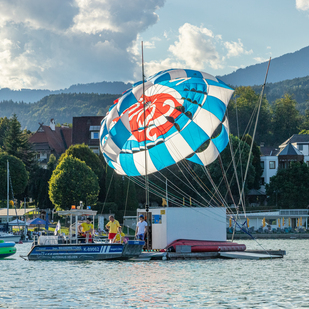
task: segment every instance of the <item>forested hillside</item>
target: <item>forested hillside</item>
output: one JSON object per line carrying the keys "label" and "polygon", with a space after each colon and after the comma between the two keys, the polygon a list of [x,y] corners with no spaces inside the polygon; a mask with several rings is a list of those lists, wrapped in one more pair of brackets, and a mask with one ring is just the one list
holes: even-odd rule
{"label": "forested hillside", "polygon": [[[309,76],[301,78],[297,78],[290,80],[286,80],[281,82],[273,83],[268,83],[265,88],[265,92],[264,92],[269,103],[272,104],[279,98],[283,97],[284,94],[290,94],[294,100],[298,103],[296,108],[303,114],[308,107],[309,97]],[[259,94],[261,90],[261,86],[254,86],[253,89]]]}
{"label": "forested hillside", "polygon": [[56,123],[72,123],[72,118],[78,116],[93,116],[100,115],[104,116],[107,112],[108,108],[119,95],[101,94],[74,93],[72,94],[62,94],[46,96],[36,103],[31,104],[23,103],[18,103],[11,101],[4,101],[0,102],[0,118],[6,117],[10,117],[15,113],[22,127],[32,131],[36,131],[38,127],[38,122],[44,122],[45,124],[49,124],[51,118],[55,119]]}

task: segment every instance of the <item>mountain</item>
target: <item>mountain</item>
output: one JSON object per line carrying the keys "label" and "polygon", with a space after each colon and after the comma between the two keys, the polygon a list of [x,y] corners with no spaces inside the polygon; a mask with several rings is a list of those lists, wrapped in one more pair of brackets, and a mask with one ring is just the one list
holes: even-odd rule
{"label": "mountain", "polygon": [[[267,80],[268,83],[274,83],[286,80],[290,80],[296,78],[307,76],[309,75],[309,46],[308,46],[293,53],[289,53],[273,59],[271,61],[269,72]],[[264,63],[249,66],[243,69],[239,69],[232,73],[222,76],[218,76],[219,79],[232,86],[248,86],[259,85],[263,84],[267,67],[268,62],[262,62]]]}
{"label": "mountain", "polygon": [[4,88],[0,89],[0,101],[9,100],[16,102],[32,103],[36,102],[40,100],[44,97],[49,95],[65,93],[65,94],[72,93],[85,93],[108,94],[120,94],[133,86],[129,83],[117,82],[108,82],[104,81],[102,82],[85,84],[81,84],[73,85],[68,88],[53,91],[47,90],[24,89],[18,90],[12,90],[8,88]]}

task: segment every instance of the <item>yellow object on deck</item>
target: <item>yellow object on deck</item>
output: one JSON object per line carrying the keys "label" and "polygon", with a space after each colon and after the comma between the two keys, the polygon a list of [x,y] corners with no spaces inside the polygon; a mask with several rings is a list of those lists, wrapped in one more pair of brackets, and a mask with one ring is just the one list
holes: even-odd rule
{"label": "yellow object on deck", "polygon": [[290,228],[291,224],[291,220],[292,219],[288,218],[288,225]]}
{"label": "yellow object on deck", "polygon": [[247,219],[247,226],[249,229],[249,221],[250,221],[248,217]]}
{"label": "yellow object on deck", "polygon": [[285,220],[283,216],[282,221],[282,226],[283,228],[285,224]]}
{"label": "yellow object on deck", "polygon": [[232,226],[232,218],[229,218],[229,228],[233,227]]}
{"label": "yellow object on deck", "polygon": [[265,216],[262,220],[262,224],[263,228],[267,225],[266,224]]}
{"label": "yellow object on deck", "polygon": [[280,220],[278,217],[278,227],[280,228],[281,227]]}

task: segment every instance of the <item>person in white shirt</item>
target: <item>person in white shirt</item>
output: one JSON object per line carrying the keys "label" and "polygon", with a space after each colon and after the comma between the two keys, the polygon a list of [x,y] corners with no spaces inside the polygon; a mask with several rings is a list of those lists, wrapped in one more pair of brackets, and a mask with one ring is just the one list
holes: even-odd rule
{"label": "person in white shirt", "polygon": [[145,239],[145,236],[147,232],[147,223],[144,219],[144,217],[145,216],[141,215],[139,217],[139,222],[137,224],[135,235],[136,239],[143,240]]}

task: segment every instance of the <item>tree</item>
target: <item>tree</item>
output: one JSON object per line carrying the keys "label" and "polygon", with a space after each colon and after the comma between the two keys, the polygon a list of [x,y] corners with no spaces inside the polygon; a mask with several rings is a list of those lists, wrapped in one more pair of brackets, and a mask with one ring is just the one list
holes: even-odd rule
{"label": "tree", "polygon": [[[253,141],[252,154],[253,157],[252,164],[255,170],[255,176],[254,181],[251,188],[251,185],[250,188],[259,189],[260,187],[260,183],[261,177],[263,173],[263,169],[261,165],[261,159],[260,161],[261,153],[259,146],[254,142]],[[250,146],[252,142],[252,138],[250,135],[246,134],[242,139],[244,141]]]}
{"label": "tree", "polygon": [[49,185],[48,183],[52,175],[53,170],[56,168],[56,162],[57,164],[56,158],[52,153],[47,164],[47,169],[44,169],[37,165],[34,166],[30,173],[30,178],[28,186],[28,194],[35,200],[36,204],[40,209],[53,208],[52,202],[50,201],[48,192],[49,190]]}
{"label": "tree", "polygon": [[309,182],[309,167],[304,163],[295,162],[291,164],[289,168],[285,169],[279,169],[276,175],[270,178],[270,184],[266,184],[266,193],[268,197],[268,204],[276,205],[280,208],[306,208],[309,203],[309,192],[308,188]]}
{"label": "tree", "polygon": [[5,152],[22,160],[25,165],[27,170],[29,171],[34,163],[35,154],[30,143],[28,141],[28,133],[21,130],[21,126],[17,118],[16,114],[13,114],[13,116],[10,120],[9,126],[6,131],[5,136],[3,142],[3,148]]}
{"label": "tree", "polygon": [[[259,95],[249,86],[247,87],[239,87],[235,90],[234,94],[235,100],[231,100],[228,107],[228,113],[230,125],[231,133],[236,136],[238,136],[238,130],[240,136],[248,133],[252,135],[255,119],[251,119],[252,115],[258,106],[259,100]],[[257,143],[264,142],[267,144],[271,143],[271,136],[270,132],[271,128],[271,121],[270,106],[268,102],[265,97],[263,97],[261,106],[256,135],[255,139]],[[248,131],[249,125],[251,128],[250,132]]]}
{"label": "tree", "polygon": [[296,108],[297,102],[292,99],[291,95],[285,94],[283,98],[276,100],[276,101],[273,107],[272,129],[274,138],[273,143],[276,144],[281,143],[286,140],[294,134],[298,134],[301,121],[301,117],[299,112]]}
{"label": "tree", "polygon": [[87,205],[92,205],[96,203],[99,191],[98,179],[94,172],[82,161],[70,155],[65,157],[58,165],[54,171],[49,182],[49,195],[50,199],[57,209],[69,209],[72,204],[78,204],[81,200]]}
{"label": "tree", "polygon": [[6,131],[9,129],[10,123],[9,119],[6,117],[2,118],[0,118],[0,148],[3,147],[3,142],[5,135]]}
{"label": "tree", "polygon": [[5,199],[6,201],[7,195],[7,161],[9,161],[9,173],[11,181],[12,187],[10,185],[10,198],[12,198],[12,189],[15,197],[19,194],[23,193],[26,187],[28,180],[28,173],[26,170],[25,166],[21,160],[15,157],[2,152],[0,155],[0,180],[1,178],[0,187],[0,199]]}
{"label": "tree", "polygon": [[[216,160],[211,164],[207,167],[212,178],[214,182],[219,189],[222,195],[228,199],[230,199],[228,194],[228,189],[226,183],[224,179],[223,168],[226,174],[226,178],[232,193],[236,201],[238,201],[239,195],[239,191],[237,183],[233,166],[232,158],[229,145],[227,146]],[[246,142],[242,141],[237,137],[230,135],[230,142],[232,145],[238,180],[241,188],[242,186],[243,180],[246,168],[250,147]],[[249,188],[252,188],[254,182],[255,176],[255,170],[252,164],[253,157],[251,156],[249,165],[248,174],[245,186],[245,194]],[[196,165],[195,169],[198,176],[210,189],[212,186],[204,173],[202,168]],[[220,159],[222,163],[222,167],[221,166]],[[231,200],[228,201],[232,202]]]}
{"label": "tree", "polygon": [[105,165],[103,162],[104,160],[102,155],[100,156],[96,155],[88,146],[83,143],[84,144],[80,144],[72,145],[67,149],[65,153],[62,154],[58,161],[59,165],[65,157],[70,155],[83,161],[89,166],[96,175],[98,177],[100,189],[99,198],[100,202],[105,200]]}

